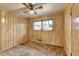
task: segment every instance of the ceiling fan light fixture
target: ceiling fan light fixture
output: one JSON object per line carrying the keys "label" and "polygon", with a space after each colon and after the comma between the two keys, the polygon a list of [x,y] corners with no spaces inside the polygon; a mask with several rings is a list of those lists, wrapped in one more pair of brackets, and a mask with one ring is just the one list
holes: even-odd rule
{"label": "ceiling fan light fixture", "polygon": [[32,10],[29,11],[30,14],[34,14],[34,11]]}

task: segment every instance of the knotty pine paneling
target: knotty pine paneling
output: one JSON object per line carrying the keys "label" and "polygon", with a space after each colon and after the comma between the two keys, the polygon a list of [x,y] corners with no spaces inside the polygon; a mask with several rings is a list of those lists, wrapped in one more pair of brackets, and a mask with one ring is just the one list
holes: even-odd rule
{"label": "knotty pine paneling", "polygon": [[72,34],[71,32],[72,36],[71,39],[72,37],[72,46],[71,44],[72,51],[72,55],[75,56],[79,56],[79,19],[76,19],[78,17],[79,18],[79,3],[75,3],[74,5],[73,3],[72,10],[72,29],[71,27],[72,31],[71,30]]}
{"label": "knotty pine paneling", "polygon": [[72,4],[68,4],[66,7],[64,14],[64,33],[65,37],[64,35],[64,41],[63,39],[64,45],[63,43],[64,47],[65,51],[66,51],[67,55],[71,55],[71,10]]}
{"label": "knotty pine paneling", "polygon": [[[59,46],[63,46],[63,41],[62,43],[64,36],[63,38],[64,31],[63,33],[64,25],[63,23],[64,21],[63,15],[64,16],[63,12],[60,12],[49,16],[50,17],[51,16],[53,21],[54,21],[55,25],[54,23],[54,27],[52,31],[43,31],[45,30],[37,31],[33,30],[33,22],[35,21],[46,20],[48,19],[44,16],[38,17],[33,18],[29,20],[29,40],[32,41],[40,43],[50,44]],[[40,38],[41,41],[39,41]]]}
{"label": "knotty pine paneling", "polygon": [[1,15],[0,26],[0,46],[1,50],[4,50],[15,46],[22,43],[26,42],[28,38],[27,29],[27,20],[16,15],[14,13],[1,11]]}

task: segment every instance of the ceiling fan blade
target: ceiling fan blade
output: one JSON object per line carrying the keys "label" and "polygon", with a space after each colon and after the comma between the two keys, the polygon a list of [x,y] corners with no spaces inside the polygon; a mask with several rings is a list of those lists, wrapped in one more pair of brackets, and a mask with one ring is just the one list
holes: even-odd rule
{"label": "ceiling fan blade", "polygon": [[29,7],[33,7],[33,4],[32,3],[28,3]]}
{"label": "ceiling fan blade", "polygon": [[39,6],[34,9],[42,9],[43,7],[44,6]]}
{"label": "ceiling fan blade", "polygon": [[22,3],[25,7],[29,8],[29,7],[26,3]]}
{"label": "ceiling fan blade", "polygon": [[33,10],[33,4],[31,3],[22,3],[24,6],[31,10]]}
{"label": "ceiling fan blade", "polygon": [[28,11],[24,11],[23,13],[30,12]]}

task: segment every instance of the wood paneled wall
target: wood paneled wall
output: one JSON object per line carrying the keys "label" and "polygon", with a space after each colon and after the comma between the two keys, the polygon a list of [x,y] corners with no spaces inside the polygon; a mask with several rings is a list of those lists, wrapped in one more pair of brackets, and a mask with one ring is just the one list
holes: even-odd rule
{"label": "wood paneled wall", "polygon": [[71,27],[72,31],[72,38],[71,36],[72,40],[72,47],[71,45],[72,49],[72,55],[75,56],[79,56],[79,23],[77,23],[76,23],[77,22],[79,21],[79,19],[76,20],[78,21],[75,22],[75,21],[78,16],[79,18],[79,3],[75,3],[74,5],[73,3],[72,10],[72,29]]}
{"label": "wood paneled wall", "polygon": [[3,50],[10,48],[22,43],[26,42],[28,38],[27,29],[27,20],[18,16],[13,13],[10,12],[0,11],[0,17],[1,15],[0,22],[0,49]]}
{"label": "wood paneled wall", "polygon": [[[63,14],[64,16],[63,12],[61,12],[51,15],[49,15],[49,18],[51,16],[53,21],[54,21],[55,25],[54,23],[54,27],[52,31],[43,31],[45,30],[37,31],[33,30],[33,22],[35,21],[46,20],[48,19],[44,16],[38,17],[33,18],[29,20],[29,40],[32,41],[40,43],[50,44],[59,46],[63,46],[63,42],[62,42],[64,37],[63,36],[64,32],[63,31],[64,27],[64,23],[63,25],[64,21]],[[40,40],[42,41],[39,41]]]}
{"label": "wood paneled wall", "polygon": [[71,10],[72,4],[68,4],[66,7],[64,14],[64,34],[65,38],[63,42],[64,42],[64,47],[67,54],[67,55],[71,55]]}

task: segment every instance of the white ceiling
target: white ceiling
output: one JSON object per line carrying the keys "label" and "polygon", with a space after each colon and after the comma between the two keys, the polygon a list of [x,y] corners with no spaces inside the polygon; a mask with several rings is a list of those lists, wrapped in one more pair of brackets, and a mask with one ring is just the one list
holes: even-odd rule
{"label": "white ceiling", "polygon": [[64,6],[67,4],[61,3],[36,3],[34,6],[42,5],[43,7],[43,9],[41,10],[36,10],[37,14],[38,15],[32,15],[27,12],[28,13],[25,13],[23,12],[27,10],[24,5],[21,4],[23,3],[0,3],[0,9],[4,9],[5,10],[14,12],[18,15],[22,16],[23,17],[32,17],[36,16],[47,15],[53,13],[60,12],[58,11],[63,11],[64,10]]}

